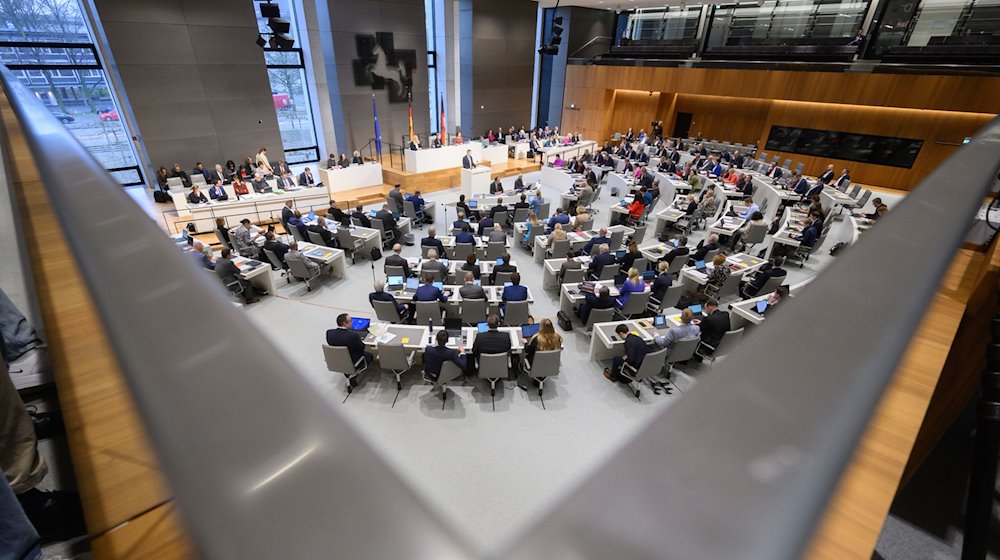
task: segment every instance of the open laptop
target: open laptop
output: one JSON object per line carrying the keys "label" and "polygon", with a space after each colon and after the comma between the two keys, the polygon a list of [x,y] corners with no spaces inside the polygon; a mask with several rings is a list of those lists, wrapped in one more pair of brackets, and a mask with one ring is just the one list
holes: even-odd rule
{"label": "open laptop", "polygon": [[655,279],[656,271],[651,270],[647,270],[642,272],[642,277],[644,281],[651,281]]}
{"label": "open laptop", "polygon": [[352,319],[350,330],[356,332],[364,339],[368,334],[371,321],[369,318],[358,318],[356,317]]}
{"label": "open laptop", "polygon": [[434,281],[432,284],[432,285],[440,290],[441,288],[442,290],[444,286],[443,282],[439,281]]}
{"label": "open laptop", "polygon": [[696,270],[700,272],[703,272],[707,269],[705,261],[701,260],[697,261],[696,260],[695,266]]}
{"label": "open laptop", "polygon": [[403,276],[389,276],[387,279],[387,288],[390,290],[399,290],[403,288],[405,284]]}
{"label": "open laptop", "polygon": [[767,300],[763,299],[756,302],[755,308],[758,314],[764,316],[765,312],[769,307]]}
{"label": "open laptop", "polygon": [[616,258],[620,260],[624,258],[626,254],[626,250],[619,250],[614,253]]}
{"label": "open laptop", "polygon": [[419,279],[415,278],[407,278],[405,282],[405,289],[410,290],[416,290],[419,286]]}
{"label": "open laptop", "polygon": [[521,334],[523,338],[527,339],[534,335],[539,331],[540,324],[526,324],[521,326]]}
{"label": "open laptop", "polygon": [[489,331],[489,327],[487,322],[481,322],[477,324],[477,330],[479,333],[483,333]]}
{"label": "open laptop", "polygon": [[666,326],[667,321],[665,315],[658,315],[653,317],[653,325],[658,328]]}
{"label": "open laptop", "polygon": [[317,218],[315,211],[311,210],[307,216],[307,220],[310,221],[315,221]]}
{"label": "open laptop", "polygon": [[376,210],[371,210],[369,214],[371,216],[369,217],[375,218],[377,213]]}
{"label": "open laptop", "polygon": [[470,200],[466,203],[470,210],[471,209],[476,209],[478,205],[478,201],[474,200]]}
{"label": "open laptop", "polygon": [[687,308],[695,315],[695,318],[700,318],[702,315],[702,309],[703,311],[702,305],[692,305]]}

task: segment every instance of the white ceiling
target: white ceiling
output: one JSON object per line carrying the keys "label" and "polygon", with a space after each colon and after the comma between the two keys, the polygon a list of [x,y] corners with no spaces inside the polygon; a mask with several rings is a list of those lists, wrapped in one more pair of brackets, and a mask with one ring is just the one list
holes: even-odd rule
{"label": "white ceiling", "polygon": [[[559,0],[559,6],[577,6],[600,9],[605,9],[624,10],[638,8],[670,6],[675,6],[681,4],[681,0]],[[554,7],[557,0],[539,0],[540,7]],[[687,5],[694,5],[704,3],[698,0],[691,0],[684,3]]]}

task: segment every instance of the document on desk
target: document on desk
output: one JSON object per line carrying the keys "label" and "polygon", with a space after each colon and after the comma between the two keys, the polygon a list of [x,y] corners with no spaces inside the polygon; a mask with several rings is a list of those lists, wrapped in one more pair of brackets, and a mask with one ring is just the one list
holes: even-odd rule
{"label": "document on desk", "polygon": [[395,339],[396,335],[390,332],[385,332],[376,338],[376,342],[380,344],[385,344]]}

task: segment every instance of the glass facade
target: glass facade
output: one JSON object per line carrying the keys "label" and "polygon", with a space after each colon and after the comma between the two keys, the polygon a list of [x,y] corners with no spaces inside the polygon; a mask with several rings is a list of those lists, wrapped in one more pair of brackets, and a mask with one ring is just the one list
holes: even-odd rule
{"label": "glass facade", "polygon": [[135,148],[121,115],[114,91],[109,85],[79,0],[22,0],[0,2],[0,59],[54,114],[105,168],[124,185],[138,185],[144,183]]}
{"label": "glass facade", "polygon": [[700,7],[688,8],[670,7],[658,8],[638,9],[629,14],[626,27],[627,36],[633,40],[692,41],[696,38],[701,11]]}
{"label": "glass facade", "polygon": [[711,23],[707,47],[727,47],[759,44],[764,45],[784,42],[801,44],[818,43],[822,44],[843,41],[844,45],[852,40],[862,25],[868,3],[861,1],[826,2],[813,0],[774,0],[755,5],[722,6],[715,8]]}
{"label": "glass facade", "polygon": [[[288,50],[277,50],[266,47],[264,51],[264,59],[267,66],[272,96],[286,159],[289,164],[319,161],[320,157],[315,124],[309,92],[309,84],[304,57],[296,24],[296,15],[292,0],[274,0],[280,7],[282,18],[291,22],[289,35],[296,40],[295,48]],[[270,33],[266,19],[260,16],[260,2],[254,2],[259,30],[263,33]]]}
{"label": "glass facade", "polygon": [[893,47],[920,47],[932,45],[947,45],[976,44],[981,41],[996,44],[1000,35],[1000,0],[923,0],[918,4],[901,0],[887,0],[880,8],[877,28],[872,29],[872,44],[871,51],[874,56],[880,56]]}

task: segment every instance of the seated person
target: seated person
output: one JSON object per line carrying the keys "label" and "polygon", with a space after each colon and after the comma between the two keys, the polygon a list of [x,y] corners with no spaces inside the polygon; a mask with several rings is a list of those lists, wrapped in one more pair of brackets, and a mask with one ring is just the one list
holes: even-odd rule
{"label": "seated person", "polygon": [[320,265],[307,257],[300,249],[297,241],[293,241],[289,246],[288,250],[284,256],[284,260],[286,263],[294,261],[300,261],[308,270],[312,271],[320,268]]}
{"label": "seated person", "polygon": [[500,182],[499,177],[494,179],[490,186],[489,191],[490,194],[500,194],[504,192],[503,186]]}
{"label": "seated person", "polygon": [[475,252],[473,252],[466,256],[466,261],[462,264],[461,270],[472,273],[474,277],[474,279],[479,280],[481,275],[481,268]]}
{"label": "seated person", "polygon": [[[470,219],[478,219],[480,215],[478,210],[472,210],[466,202],[466,198],[464,194],[459,196],[459,201],[456,205],[456,208],[461,211],[461,214]],[[462,217],[460,214],[460,218]]]}
{"label": "seated person", "polygon": [[239,178],[234,176],[232,185],[234,192],[237,197],[250,194],[249,188],[246,183]]}
{"label": "seated person", "polygon": [[[710,298],[705,303],[703,309],[703,317],[697,326],[700,330],[701,341],[715,349],[723,337],[730,329],[731,324],[730,313],[719,310],[718,302],[714,299]],[[705,349],[707,352],[712,353],[711,349]]]}
{"label": "seated person", "polygon": [[511,339],[508,333],[499,331],[500,319],[496,314],[490,314],[487,319],[488,330],[475,336],[472,352],[475,364],[471,363],[468,366],[478,368],[478,360],[482,354],[498,354],[505,353],[509,355],[512,347]]}
{"label": "seated person", "polygon": [[686,307],[681,314],[681,324],[670,328],[664,335],[656,335],[653,342],[660,348],[668,348],[667,355],[671,352],[678,341],[697,337],[700,333],[700,328],[697,324],[693,324],[694,316],[693,312]]}
{"label": "seated person", "polygon": [[[512,302],[527,301],[528,297],[528,288],[520,285],[521,276],[515,271],[511,276],[511,285],[505,286],[503,289],[501,299],[503,303]],[[504,308],[504,304],[500,305],[502,311]]]}
{"label": "seated person", "polygon": [[466,223],[462,226],[461,231],[458,232],[455,237],[455,244],[476,244],[476,238],[472,231],[470,225]]}
{"label": "seated person", "polygon": [[426,247],[431,247],[435,249],[438,255],[444,255],[445,252],[443,244],[440,240],[436,238],[436,229],[434,226],[430,226],[428,230],[428,236],[421,239],[420,244],[421,248]]}
{"label": "seated person", "polygon": [[220,258],[216,261],[215,272],[227,287],[232,285],[237,282],[242,289],[241,297],[247,305],[255,303],[259,301],[251,282],[241,277],[239,269],[232,259],[232,251],[227,247],[222,250]]}
{"label": "seated person", "polygon": [[553,230],[556,224],[562,224],[564,227],[569,225],[570,221],[570,216],[561,208],[557,208],[556,212],[553,215],[548,221],[547,224],[548,229]]}
{"label": "seated person", "polygon": [[690,252],[690,248],[687,247],[688,238],[685,236],[678,237],[678,246],[672,249],[659,259],[661,262],[665,262],[671,264],[675,258],[684,257],[686,263],[686,258]]}
{"label": "seated person", "polygon": [[404,279],[411,277],[411,272],[408,261],[403,257],[401,256],[402,244],[397,243],[392,246],[392,254],[388,255],[385,260],[385,266],[393,266],[402,268]]}
{"label": "seated person", "polygon": [[670,264],[664,261],[659,261],[657,267],[657,274],[653,282],[651,289],[651,297],[658,301],[662,301],[671,285],[673,280],[673,276],[667,272]]}
{"label": "seated person", "polygon": [[249,219],[245,218],[241,220],[240,225],[234,231],[232,238],[235,247],[241,256],[255,259],[259,256],[259,251],[255,240],[260,237],[260,229],[252,225]]}
{"label": "seated person", "polygon": [[211,270],[215,270],[215,264],[211,249],[198,241],[194,241],[189,252],[199,265],[204,268]]}
{"label": "seated person", "polygon": [[292,217],[288,219],[287,223],[290,228],[295,228],[303,239],[308,239],[307,233],[308,229],[303,221],[300,210],[295,210]]}
{"label": "seated person", "polygon": [[455,364],[461,370],[465,372],[468,368],[464,345],[455,350],[447,347],[449,336],[447,331],[442,329],[437,331],[435,336],[436,345],[430,345],[426,346],[423,356],[423,370],[430,378],[436,381],[440,374],[444,363],[449,361]]}
{"label": "seated person", "polygon": [[385,232],[389,240],[394,241],[399,239],[401,235],[396,218],[390,211],[388,204],[383,204],[382,209],[377,212],[375,218],[381,220]]}
{"label": "seated person", "polygon": [[216,183],[209,189],[209,197],[213,200],[219,201],[223,201],[228,200],[228,195],[223,186],[223,182],[220,178],[214,182]]}
{"label": "seated person", "polygon": [[313,175],[309,167],[306,167],[303,172],[299,174],[298,179],[298,185],[305,187],[312,187],[316,185],[315,180]]}
{"label": "seated person", "polygon": [[615,301],[610,295],[610,290],[608,286],[601,286],[597,294],[586,292],[584,294],[585,301],[581,305],[578,311],[578,316],[585,325],[588,322],[591,311],[595,309],[609,309],[615,307]]}
{"label": "seated person", "polygon": [[408,197],[408,199],[413,205],[418,221],[422,221],[430,223],[431,221],[425,210],[426,201],[422,197],[420,191],[416,190],[413,194]]}
{"label": "seated person", "polygon": [[534,356],[537,351],[550,351],[562,349],[562,337],[555,330],[552,322],[548,317],[541,320],[538,332],[528,339],[523,341],[524,345],[524,355],[528,363],[533,365],[533,360]]}
{"label": "seated person", "polygon": [[547,252],[552,250],[555,246],[555,242],[567,239],[567,234],[564,230],[562,224],[556,224],[554,229],[551,232],[545,244],[545,248]]}
{"label": "seated person", "polygon": [[503,199],[498,197],[496,204],[490,209],[489,213],[489,217],[495,221],[496,219],[496,215],[501,212],[508,212],[507,206],[503,204]]}
{"label": "seated person", "polygon": [[322,239],[324,245],[328,247],[334,248],[339,246],[334,233],[327,229],[327,222],[324,217],[319,217],[316,224],[307,226],[307,231],[318,234]]}
{"label": "seated person", "polygon": [[610,253],[610,250],[607,244],[603,244],[598,247],[598,254],[593,257],[587,274],[595,278],[600,277],[605,266],[610,266],[615,264],[617,260],[614,254]]}
{"label": "seated person", "polygon": [[[348,313],[339,314],[336,320],[337,328],[326,331],[326,338],[328,346],[340,347],[344,347],[348,349],[352,361],[356,366],[356,370],[374,363],[374,355],[366,351],[361,336],[356,332],[349,329],[353,320]],[[351,384],[353,387],[355,383],[352,378]],[[363,357],[364,361],[360,363],[359,362]]]}
{"label": "seated person", "polygon": [[255,172],[255,173],[251,182],[251,185],[254,191],[259,194],[272,192],[270,185],[266,182],[260,172]]}
{"label": "seated person", "polygon": [[630,269],[633,268],[634,264],[637,259],[642,258],[642,254],[638,251],[638,245],[633,241],[629,243],[626,253],[622,258],[620,262],[620,270],[622,274],[627,274]]}
{"label": "seated person", "polygon": [[490,283],[496,286],[496,280],[497,274],[501,272],[508,273],[516,273],[517,269],[516,266],[510,264],[511,257],[509,253],[504,253],[501,257],[501,263],[494,266],[490,276]]}
{"label": "seated person", "polygon": [[277,240],[276,235],[274,231],[268,231],[265,235],[265,241],[263,247],[263,249],[273,252],[280,263],[284,263],[285,254],[290,250],[290,246],[282,242]]}
{"label": "seated person", "polygon": [[438,254],[436,249],[428,249],[427,259],[421,265],[421,275],[425,276],[430,275],[442,282],[448,276],[448,266],[438,260]]}
{"label": "seated person", "polygon": [[424,274],[422,278],[422,284],[416,290],[413,296],[413,301],[437,301],[445,304],[448,300],[448,296],[447,292],[441,290],[433,285],[434,279],[434,274]]}
{"label": "seated person", "polygon": [[718,290],[723,286],[731,274],[731,268],[727,262],[725,253],[720,252],[715,255],[712,262],[713,267],[707,278],[706,289],[711,288]]}
{"label": "seated person", "polygon": [[766,282],[772,278],[787,276],[787,271],[782,268],[784,261],[784,257],[780,256],[773,257],[772,263],[764,265],[750,281],[743,287],[743,293],[746,298],[756,297]]}
{"label": "seated person", "polygon": [[492,229],[494,225],[494,220],[488,216],[479,221],[477,235],[481,238],[484,234],[484,232],[488,232]]}
{"label": "seated person", "polygon": [[607,234],[607,229],[603,227],[598,230],[598,235],[590,238],[583,248],[581,252],[588,255],[592,253],[594,247],[606,244],[610,244],[610,239]]}
{"label": "seated person", "polygon": [[475,284],[476,275],[471,271],[466,271],[464,275],[464,283],[459,289],[459,294],[463,301],[472,299],[483,300],[487,298],[485,291],[481,286]]}
{"label": "seated person", "polygon": [[201,192],[200,186],[196,184],[192,188],[192,189],[187,198],[189,203],[194,204],[207,203],[208,199],[205,194]]}
{"label": "seated person", "polygon": [[694,252],[690,255],[689,262],[693,263],[699,261],[705,260],[705,258],[708,253],[719,249],[719,237],[717,233],[712,233],[705,239],[699,242]]}
{"label": "seated person", "polygon": [[628,271],[628,276],[619,290],[620,294],[617,299],[616,304],[619,309],[623,308],[626,304],[631,293],[641,293],[645,291],[645,283],[642,278],[641,274],[637,268],[630,268]]}
{"label": "seated person", "polygon": [[495,223],[492,230],[488,233],[488,237],[487,241],[493,243],[506,243],[506,235],[500,223]]}
{"label": "seated person", "polygon": [[332,218],[336,222],[345,226],[349,226],[351,222],[350,219],[350,215],[339,208],[338,203],[334,200],[330,200],[330,206],[327,213],[328,217]]}
{"label": "seated person", "polygon": [[581,270],[583,267],[582,263],[576,259],[577,253],[571,249],[566,255],[566,261],[562,262],[558,274],[558,281],[560,284],[564,283],[564,278],[567,270]]}
{"label": "seated person", "polygon": [[377,279],[374,283],[374,291],[368,295],[369,302],[374,309],[374,301],[379,301],[392,302],[401,318],[405,317],[406,306],[398,302],[392,294],[385,292],[385,282]]}
{"label": "seated person", "polygon": [[571,219],[571,223],[574,228],[580,228],[588,222],[592,221],[592,216],[586,212],[585,206],[579,205],[576,208],[576,212],[575,216]]}
{"label": "seated person", "polygon": [[753,226],[766,226],[767,222],[763,215],[759,210],[751,215],[749,221],[745,223],[742,227],[735,231],[729,243],[730,247],[735,250],[741,240],[745,238]]}
{"label": "seated person", "polygon": [[615,328],[616,335],[624,342],[623,355],[613,357],[612,369],[605,369],[603,373],[606,378],[614,382],[628,382],[621,374],[622,368],[626,362],[632,367],[638,369],[649,351],[648,347],[641,337],[630,333],[628,326],[624,324],[620,324]]}
{"label": "seated person", "polygon": [[452,227],[453,230],[462,230],[464,227],[469,226],[469,222],[465,218],[466,214],[462,211],[458,211],[457,220],[454,221]]}
{"label": "seated person", "polygon": [[369,218],[365,213],[362,205],[358,204],[354,210],[351,215],[352,221],[356,220],[363,227],[368,228],[372,228],[372,224]]}

